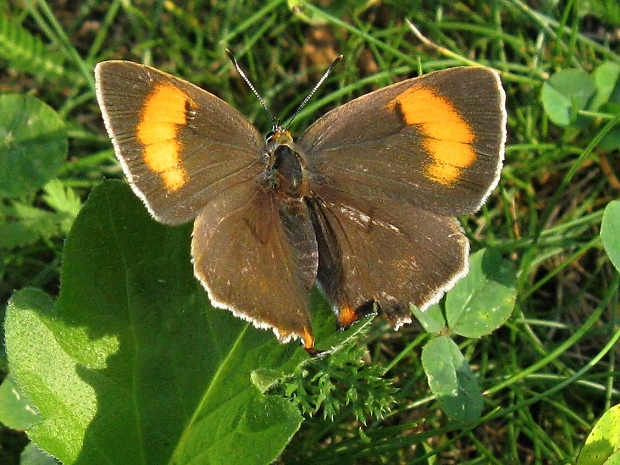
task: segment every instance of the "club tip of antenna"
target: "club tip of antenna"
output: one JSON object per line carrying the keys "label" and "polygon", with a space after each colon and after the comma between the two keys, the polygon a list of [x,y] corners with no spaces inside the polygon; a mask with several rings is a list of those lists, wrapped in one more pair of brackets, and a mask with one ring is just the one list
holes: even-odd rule
{"label": "club tip of antenna", "polygon": [[343,54],[339,54],[332,62],[330,66],[330,68],[332,68],[339,62],[344,58],[344,56]]}
{"label": "club tip of antenna", "polygon": [[329,67],[328,72],[329,70],[328,75],[338,62],[339,62],[345,57],[343,56],[345,55],[341,54],[337,56],[336,57],[332,62]]}

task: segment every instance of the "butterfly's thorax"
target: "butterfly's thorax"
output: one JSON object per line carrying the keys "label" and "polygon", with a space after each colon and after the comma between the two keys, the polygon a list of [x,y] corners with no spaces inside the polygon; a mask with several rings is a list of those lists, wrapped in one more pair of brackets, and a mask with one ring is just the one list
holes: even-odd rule
{"label": "butterfly's thorax", "polygon": [[267,161],[267,166],[263,176],[263,187],[275,191],[278,196],[285,200],[300,200],[307,195],[308,189],[307,184],[306,161],[298,146],[293,141],[291,134],[287,130],[277,129],[267,136],[266,141],[265,153]]}

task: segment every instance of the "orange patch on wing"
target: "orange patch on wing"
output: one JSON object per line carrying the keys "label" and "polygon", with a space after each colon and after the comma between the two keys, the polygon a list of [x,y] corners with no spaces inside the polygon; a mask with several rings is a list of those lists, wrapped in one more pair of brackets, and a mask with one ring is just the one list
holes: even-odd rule
{"label": "orange patch on wing", "polygon": [[359,316],[355,309],[354,309],[348,305],[344,305],[339,308],[337,319],[338,326],[345,329],[349,327],[359,319]]}
{"label": "orange patch on wing", "polygon": [[311,355],[316,355],[320,352],[314,348],[314,337],[312,333],[310,328],[304,327],[302,338],[303,339],[304,349]]}
{"label": "orange patch on wing", "polygon": [[144,146],[143,153],[143,159],[148,168],[159,174],[166,188],[171,191],[175,191],[183,187],[187,181],[187,171],[182,167],[181,152],[182,147],[178,137],[179,127],[186,124],[186,107],[189,97],[179,89],[169,84],[160,84],[155,86],[153,90],[145,100],[137,130],[137,139]]}
{"label": "orange patch on wing", "polygon": [[427,177],[441,184],[449,187],[458,181],[462,171],[472,165],[478,156],[471,145],[474,141],[475,135],[472,128],[461,116],[450,102],[430,88],[422,86],[416,86],[403,92],[388,103],[386,107],[391,110],[398,108],[406,124],[415,126],[419,128],[424,138],[423,146],[433,158],[425,169]]}

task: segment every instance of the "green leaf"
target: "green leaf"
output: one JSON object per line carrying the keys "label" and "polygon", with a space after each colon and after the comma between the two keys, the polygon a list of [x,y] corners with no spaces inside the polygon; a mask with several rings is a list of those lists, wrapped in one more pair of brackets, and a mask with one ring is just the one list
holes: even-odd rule
{"label": "green leaf", "polygon": [[31,193],[40,188],[55,176],[67,154],[68,145],[66,128],[62,120],[53,109],[33,96],[9,94],[11,95],[0,95],[0,143],[0,175],[0,196],[17,197]]}
{"label": "green leaf", "polygon": [[590,100],[596,92],[596,88],[594,82],[590,76],[583,71],[574,69],[564,70],[554,74],[543,86],[542,91],[542,100],[545,111],[553,123],[559,126],[566,127],[571,125],[576,126],[582,125],[585,120],[577,121],[578,111],[586,109]]}
{"label": "green leaf", "polygon": [[577,465],[593,465],[617,463],[620,458],[619,452],[620,446],[620,405],[615,405],[602,415],[588,436],[584,446],[580,453],[577,461]]}
{"label": "green leaf", "polygon": [[411,305],[411,309],[414,315],[427,332],[431,334],[437,334],[443,330],[446,326],[446,323],[444,315],[440,305],[436,304],[423,311],[416,306]]}
{"label": "green leaf", "polygon": [[45,185],[43,199],[50,207],[56,211],[60,228],[63,233],[68,234],[74,221],[78,214],[82,206],[81,200],[71,187],[65,187],[60,180],[54,179]]}
{"label": "green leaf", "polygon": [[594,81],[596,89],[596,94],[591,105],[591,109],[596,111],[602,106],[611,100],[613,96],[617,93],[620,86],[620,64],[612,62],[606,62],[597,68],[594,73]]}
{"label": "green leaf", "polygon": [[603,214],[600,236],[606,252],[615,268],[620,272],[620,200],[616,200],[609,203],[606,207]]}
{"label": "green leaf", "polygon": [[599,147],[602,150],[606,152],[610,152],[615,150],[620,149],[620,126],[614,126],[601,140]]}
{"label": "green leaf", "polygon": [[31,443],[26,446],[26,447],[22,453],[20,459],[20,465],[58,465],[58,462],[52,457],[42,451],[37,447]]}
{"label": "green leaf", "polygon": [[67,235],[81,207],[81,202],[79,198],[71,188],[65,188],[60,180],[53,180],[44,186],[44,194],[42,198],[45,203],[55,211],[35,207],[17,200],[11,200],[5,205],[0,205],[0,248],[11,250],[31,244],[42,238],[47,239],[57,235]]}
{"label": "green leaf", "polygon": [[60,219],[56,213],[34,207],[30,205],[24,204],[18,201],[14,201],[9,205],[0,205],[0,218],[4,219],[0,224],[0,247],[9,250],[31,244],[42,238],[49,238],[59,233],[59,223]]}
{"label": "green leaf", "polygon": [[40,415],[24,395],[20,392],[11,375],[5,377],[0,387],[0,423],[16,430],[24,430],[40,419]]}
{"label": "green leaf", "polygon": [[[384,378],[385,368],[376,364],[363,362],[367,348],[352,344],[348,344],[335,349],[329,357],[315,357],[292,377],[287,378],[283,383],[275,388],[293,402],[304,414],[312,416],[321,411],[324,418],[332,419],[337,415],[342,416],[341,410],[345,407],[359,421],[365,425],[368,417],[381,418],[390,410],[390,406],[394,401],[393,395],[396,390],[392,385],[392,381]],[[362,322],[362,327],[367,328],[372,317],[368,316]]]}
{"label": "green leaf", "polygon": [[[594,71],[594,79],[597,91],[590,107],[591,110],[605,112],[614,115],[620,113],[620,64],[612,62],[605,62]],[[620,148],[620,126],[616,125],[604,136],[599,145],[599,149],[610,152]]]}
{"label": "green leaf", "polygon": [[483,402],[476,378],[456,344],[448,337],[440,336],[433,339],[423,348],[421,360],[428,379],[429,386],[443,409],[454,421],[471,422],[479,418],[482,411]]}
{"label": "green leaf", "polygon": [[506,321],[513,311],[517,293],[516,288],[517,281],[515,268],[513,264],[503,259],[497,250],[484,249],[470,256],[469,274],[459,281],[447,296],[445,306],[448,327],[454,332],[463,336],[476,338],[488,334],[499,327]]}
{"label": "green leaf", "polygon": [[297,409],[285,398],[263,394],[252,381],[252,372],[292,374],[309,358],[297,343],[279,344],[271,332],[258,330],[233,316],[230,312],[212,308],[203,289],[193,276],[189,253],[190,227],[168,227],[154,222],[126,184],[109,180],[94,190],[82,209],[65,244],[60,293],[56,306],[39,291],[21,290],[11,299],[6,315],[6,342],[10,365],[18,384],[40,412],[43,419],[26,431],[35,444],[64,463],[153,464],[218,463],[263,464],[275,460],[303,420]]}
{"label": "green leaf", "polygon": [[34,36],[26,29],[12,21],[7,15],[3,14],[0,17],[0,57],[12,67],[21,71],[24,71],[36,76],[45,76],[51,79],[61,76],[64,72],[62,65],[62,57],[56,53],[52,53],[48,47],[37,37]]}

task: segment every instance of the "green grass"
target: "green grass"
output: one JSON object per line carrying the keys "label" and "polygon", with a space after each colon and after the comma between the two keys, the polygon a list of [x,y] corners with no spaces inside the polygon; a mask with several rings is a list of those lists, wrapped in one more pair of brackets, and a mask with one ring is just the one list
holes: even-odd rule
{"label": "green grass", "polygon": [[[455,2],[384,1],[371,6],[333,3],[326,9],[308,5],[300,12],[314,20],[314,25],[293,14],[284,0],[261,2],[104,2],[84,2],[80,9],[56,10],[50,2],[0,5],[0,92],[32,93],[56,110],[67,125],[70,151],[57,176],[65,190],[50,203],[50,193],[39,189],[17,199],[5,196],[0,220],[7,224],[25,220],[14,206],[25,205],[56,214],[48,220],[60,225],[74,192],[85,202],[90,190],[106,178],[121,178],[94,96],[93,65],[105,59],[126,59],[146,63],[188,80],[220,96],[250,118],[263,133],[270,129],[269,118],[232,68],[223,49],[230,48],[274,113],[284,120],[291,114],[336,55],[346,56],[296,120],[292,131],[298,134],[324,112],[359,95],[401,79],[448,67],[476,63],[500,70],[507,95],[508,141],[501,182],[481,211],[461,221],[472,243],[472,250],[495,248],[518,269],[517,307],[504,327],[480,339],[455,338],[477,378],[484,395],[483,417],[466,427],[450,421],[431,394],[421,360],[421,351],[429,336],[412,327],[393,332],[383,320],[375,320],[363,341],[369,350],[362,358],[367,364],[387,369],[383,376],[394,384],[392,410],[382,418],[368,417],[365,425],[356,419],[352,404],[325,418],[323,409],[307,417],[278,460],[282,463],[437,463],[574,463],[589,431],[602,413],[618,402],[616,351],[619,275],[608,259],[599,236],[604,207],[619,196],[620,159],[613,137],[618,105],[582,106],[568,125],[560,126],[551,121],[540,98],[544,82],[560,71],[577,68],[590,77],[604,63],[620,64],[620,43],[613,36],[620,26],[616,3],[607,1],[525,4],[518,0]],[[56,228],[36,229],[41,235],[16,246],[0,248],[0,290],[3,308],[15,290],[34,286],[57,298],[64,238],[68,229],[65,224]],[[14,464],[25,439],[11,430],[0,430],[0,463]],[[406,17],[432,44],[421,42],[405,21]],[[19,43],[20,53],[10,52]]]}

